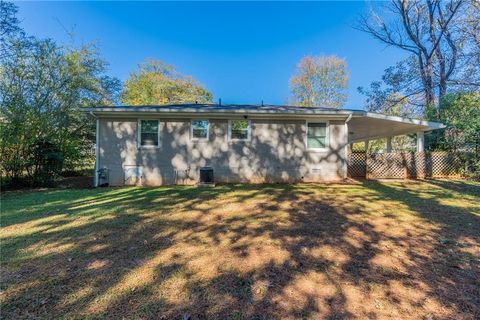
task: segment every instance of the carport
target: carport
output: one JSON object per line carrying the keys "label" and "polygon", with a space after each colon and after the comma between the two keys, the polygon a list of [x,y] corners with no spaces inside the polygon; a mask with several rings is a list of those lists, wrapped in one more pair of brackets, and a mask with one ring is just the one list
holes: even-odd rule
{"label": "carport", "polygon": [[[351,114],[346,122],[348,126],[348,140],[351,151],[353,143],[363,142],[366,150],[362,152],[349,152],[348,157],[348,176],[353,177],[372,179],[384,179],[393,178],[397,179],[414,178],[457,177],[461,174],[462,162],[459,154],[444,152],[425,152],[425,144],[424,140],[425,132],[446,127],[440,123],[408,118],[384,115],[362,111],[351,110]],[[416,152],[392,152],[392,138],[399,135],[416,134]],[[386,152],[378,153],[368,151],[369,140],[384,139],[385,137],[387,141]]]}
{"label": "carport", "polygon": [[424,152],[424,132],[444,128],[443,124],[435,122],[421,120],[380,114],[362,111],[352,111],[351,117],[348,122],[348,140],[350,144],[361,142],[365,142],[365,150],[368,150],[368,142],[371,140],[387,138],[387,152],[392,152],[392,138],[396,136],[411,134],[416,134],[416,148],[417,152]]}

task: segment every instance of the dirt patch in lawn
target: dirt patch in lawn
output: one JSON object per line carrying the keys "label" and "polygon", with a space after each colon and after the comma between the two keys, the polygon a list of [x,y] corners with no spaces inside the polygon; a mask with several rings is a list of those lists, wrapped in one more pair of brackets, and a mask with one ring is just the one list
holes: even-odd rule
{"label": "dirt patch in lawn", "polygon": [[230,185],[204,189],[184,186],[157,188],[111,188],[91,190],[49,190],[41,192],[7,193],[2,200],[2,266],[1,271],[2,285],[0,298],[3,318],[78,318],[251,319],[346,318],[479,319],[480,312],[480,184],[458,181],[432,181],[428,182],[363,182],[358,184]]}

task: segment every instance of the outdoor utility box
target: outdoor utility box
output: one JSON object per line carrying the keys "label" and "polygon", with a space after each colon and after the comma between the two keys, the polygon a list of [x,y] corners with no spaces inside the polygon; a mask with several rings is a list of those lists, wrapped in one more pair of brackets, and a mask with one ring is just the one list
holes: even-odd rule
{"label": "outdoor utility box", "polygon": [[98,186],[103,187],[105,187],[109,185],[109,175],[108,168],[102,168],[98,170],[97,169],[98,185]]}
{"label": "outdoor utility box", "polygon": [[203,167],[201,168],[200,169],[200,179],[199,184],[202,185],[213,185],[214,183],[214,172],[212,167]]}

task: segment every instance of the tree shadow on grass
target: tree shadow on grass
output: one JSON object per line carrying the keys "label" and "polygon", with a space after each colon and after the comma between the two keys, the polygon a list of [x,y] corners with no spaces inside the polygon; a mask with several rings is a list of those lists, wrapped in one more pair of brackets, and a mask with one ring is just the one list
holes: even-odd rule
{"label": "tree shadow on grass", "polygon": [[[2,237],[3,258],[9,267],[2,270],[2,309],[4,316],[15,318],[42,317],[87,317],[177,319],[187,316],[197,319],[353,318],[380,318],[396,315],[376,304],[378,298],[404,316],[413,310],[420,316],[428,301],[435,301],[460,316],[478,315],[478,281],[478,272],[460,259],[474,259],[447,244],[429,243],[426,255],[415,246],[424,240],[412,231],[412,235],[389,233],[388,228],[380,229],[382,222],[396,227],[395,204],[400,202],[441,229],[428,229],[434,239],[451,233],[458,242],[463,234],[478,242],[473,232],[479,221],[466,210],[444,206],[433,198],[420,197],[406,186],[394,187],[387,184],[367,183],[344,189],[319,185],[228,185],[202,189],[190,187],[106,189],[99,194],[83,193],[48,207],[49,213],[43,213],[39,206],[29,216],[17,220],[12,213],[7,235]],[[390,268],[377,263],[375,259],[389,252],[383,247],[386,242],[396,250],[405,249],[405,260],[398,259],[399,268]],[[395,284],[405,289],[425,292],[425,301],[416,301],[395,291]],[[372,202],[386,200],[394,202],[380,217],[371,209]],[[463,221],[457,227],[450,225],[453,219],[435,216],[437,211],[444,215],[452,212]],[[12,228],[29,222],[32,232],[17,235]],[[452,257],[458,255],[461,268],[451,272],[448,268]],[[56,194],[55,201],[61,201],[61,196]],[[45,202],[53,195],[45,194]]]}
{"label": "tree shadow on grass", "polygon": [[442,188],[446,190],[458,192],[467,195],[475,197],[480,197],[480,186],[476,183],[470,181],[462,180],[428,180],[428,183],[435,185]]}
{"label": "tree shadow on grass", "polygon": [[[368,187],[373,189],[387,199],[399,202],[436,227],[434,231],[429,231],[429,238],[424,240],[429,244],[428,256],[418,251],[414,245],[408,249],[409,258],[413,263],[412,273],[428,286],[429,296],[441,301],[444,306],[455,308],[462,311],[464,318],[480,318],[480,271],[478,251],[480,243],[480,216],[474,213],[475,205],[463,207],[460,205],[465,201],[464,192],[472,196],[478,196],[478,187],[463,182],[437,181],[433,180],[427,182],[432,185],[432,189],[422,190],[415,189],[414,184],[390,185],[386,183],[367,183]],[[445,204],[445,200],[454,200],[458,200],[459,206]]]}

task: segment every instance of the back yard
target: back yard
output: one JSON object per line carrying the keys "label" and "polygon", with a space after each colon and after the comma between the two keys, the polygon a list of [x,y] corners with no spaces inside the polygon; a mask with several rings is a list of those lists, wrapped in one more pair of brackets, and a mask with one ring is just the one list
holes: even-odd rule
{"label": "back yard", "polygon": [[105,318],[226,319],[369,318],[480,319],[480,184],[461,181],[427,181],[423,182],[361,182],[353,184],[243,185],[228,185],[202,189],[185,186],[154,188],[124,188],[53,190],[29,192],[8,192],[2,195],[1,230],[1,312],[3,318]]}

